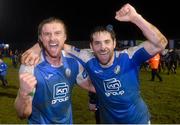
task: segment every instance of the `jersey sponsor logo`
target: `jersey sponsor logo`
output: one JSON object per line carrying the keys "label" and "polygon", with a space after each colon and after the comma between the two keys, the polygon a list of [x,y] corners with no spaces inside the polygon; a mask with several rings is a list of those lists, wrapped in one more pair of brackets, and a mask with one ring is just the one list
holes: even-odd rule
{"label": "jersey sponsor logo", "polygon": [[54,85],[53,90],[53,97],[52,104],[55,104],[59,102],[63,102],[68,100],[70,98],[66,95],[69,93],[69,86],[65,83],[58,83]]}
{"label": "jersey sponsor logo", "polygon": [[111,78],[111,79],[104,80],[103,83],[104,83],[105,95],[108,97],[112,95],[115,95],[113,96],[118,95],[123,95],[124,94],[124,90],[121,90],[121,82],[115,78]]}
{"label": "jersey sponsor logo", "polygon": [[104,72],[101,70],[95,70],[94,72],[97,74]]}
{"label": "jersey sponsor logo", "polygon": [[48,76],[45,76],[46,81],[47,80],[49,79],[54,75],[52,74],[48,74]]}

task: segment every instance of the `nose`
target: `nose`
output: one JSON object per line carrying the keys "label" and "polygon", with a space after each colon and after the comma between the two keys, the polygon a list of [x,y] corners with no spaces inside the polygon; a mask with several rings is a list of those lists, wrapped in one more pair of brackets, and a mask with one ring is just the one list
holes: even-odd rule
{"label": "nose", "polygon": [[55,39],[55,35],[53,34],[50,35],[50,40],[54,40]]}
{"label": "nose", "polygon": [[104,42],[102,42],[101,44],[101,48],[103,51],[106,47]]}

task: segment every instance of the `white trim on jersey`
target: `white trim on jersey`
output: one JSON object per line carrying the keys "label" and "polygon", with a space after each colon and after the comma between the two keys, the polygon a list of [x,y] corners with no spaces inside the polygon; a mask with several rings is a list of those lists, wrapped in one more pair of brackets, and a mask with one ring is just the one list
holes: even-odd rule
{"label": "white trim on jersey", "polygon": [[[83,82],[88,80],[89,78],[89,77],[83,66],[78,62],[80,61],[77,61],[79,66],[79,72],[76,79],[77,83],[78,84],[82,84]],[[85,77],[85,75],[86,75],[86,76]]]}
{"label": "white trim on jersey", "polygon": [[140,45],[132,47],[129,48],[124,50],[121,52],[119,53],[127,53],[130,59],[132,58],[135,52],[138,52],[136,51],[144,47],[143,44],[140,44]]}

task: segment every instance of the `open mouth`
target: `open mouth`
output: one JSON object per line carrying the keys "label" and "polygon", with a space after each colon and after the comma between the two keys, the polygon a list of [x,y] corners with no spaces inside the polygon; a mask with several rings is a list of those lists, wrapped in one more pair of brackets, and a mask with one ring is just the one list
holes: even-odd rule
{"label": "open mouth", "polygon": [[57,47],[59,45],[55,43],[50,43],[49,46],[52,47]]}
{"label": "open mouth", "polygon": [[58,50],[59,46],[59,44],[55,43],[50,43],[49,46],[49,50],[53,53],[54,53]]}
{"label": "open mouth", "polygon": [[107,53],[100,53],[100,55],[107,55],[109,53],[105,52]]}
{"label": "open mouth", "polygon": [[108,55],[108,52],[106,51],[102,51],[98,54],[101,55]]}

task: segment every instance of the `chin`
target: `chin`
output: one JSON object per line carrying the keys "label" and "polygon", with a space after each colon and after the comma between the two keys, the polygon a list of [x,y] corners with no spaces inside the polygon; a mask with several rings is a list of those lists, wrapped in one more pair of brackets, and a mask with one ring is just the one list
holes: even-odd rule
{"label": "chin", "polygon": [[107,63],[109,62],[101,61],[99,62],[103,65],[109,64]]}
{"label": "chin", "polygon": [[58,56],[60,55],[54,54],[49,55],[53,58],[57,58],[61,56]]}

